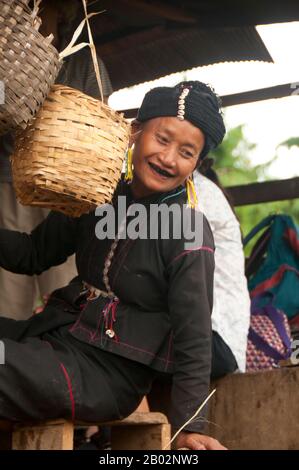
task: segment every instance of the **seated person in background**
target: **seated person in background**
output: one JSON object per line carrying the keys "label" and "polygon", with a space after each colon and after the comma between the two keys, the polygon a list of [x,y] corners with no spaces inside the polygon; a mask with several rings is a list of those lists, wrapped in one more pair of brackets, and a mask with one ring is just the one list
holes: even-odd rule
{"label": "seated person in background", "polygon": [[245,373],[246,363],[247,338],[250,320],[250,300],[245,273],[245,260],[242,243],[240,226],[231,204],[219,182],[217,175],[211,167],[212,159],[206,159],[193,174],[195,186],[198,198],[198,207],[206,216],[213,232],[215,248],[214,299],[212,317],[213,340],[212,345],[212,380],[238,370]]}
{"label": "seated person in background", "polygon": [[[54,290],[64,285],[77,275],[74,256],[70,256],[63,265],[51,268],[39,276],[28,276],[12,273],[0,267],[0,317],[5,311],[7,316],[17,320],[25,320],[31,316],[38,300]],[[12,132],[0,137],[0,228],[4,228],[29,233],[41,222],[45,219],[49,212],[47,209],[37,207],[23,206],[17,201],[12,181],[11,168],[9,159],[14,150],[14,138]],[[40,11],[42,22],[40,32],[45,36],[54,35],[53,45],[60,50],[66,46],[73,33],[75,19],[81,20],[84,13],[82,8],[81,19],[79,14],[80,2],[69,0],[60,1],[56,0],[43,0]],[[66,58],[55,83],[63,84],[79,90],[95,98],[101,99],[89,47],[85,48]],[[99,64],[104,101],[107,102],[109,96],[113,91],[107,71],[103,62],[99,58]]]}

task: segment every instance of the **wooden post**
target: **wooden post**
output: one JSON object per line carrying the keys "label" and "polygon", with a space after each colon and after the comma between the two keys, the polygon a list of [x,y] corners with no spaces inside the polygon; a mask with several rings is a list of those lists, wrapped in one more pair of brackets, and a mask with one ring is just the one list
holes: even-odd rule
{"label": "wooden post", "polygon": [[169,450],[170,448],[168,444],[171,438],[170,428],[170,424],[152,424],[154,425],[134,426],[112,426],[112,450],[164,450],[162,449]]}
{"label": "wooden post", "polygon": [[158,413],[134,412],[133,414],[121,421],[110,422],[112,429],[112,450],[163,450],[161,449],[169,450],[170,448],[168,444],[171,438],[171,427],[165,415]]}
{"label": "wooden post", "polygon": [[73,450],[73,441],[74,427],[73,423],[63,420],[58,420],[56,421],[51,421],[41,424],[36,424],[16,425],[13,430],[12,447],[13,450]]}
{"label": "wooden post", "polygon": [[0,451],[3,450],[11,450],[12,444],[12,433],[13,425],[12,423],[5,420],[0,420]]}

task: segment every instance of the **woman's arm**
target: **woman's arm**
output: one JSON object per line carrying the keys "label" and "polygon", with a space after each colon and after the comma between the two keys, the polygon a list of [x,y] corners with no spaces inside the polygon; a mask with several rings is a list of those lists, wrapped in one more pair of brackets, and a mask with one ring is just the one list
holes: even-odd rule
{"label": "woman's arm", "polygon": [[46,219],[33,230],[30,234],[4,229],[0,229],[0,266],[5,269],[14,273],[31,275],[35,274],[39,274],[53,266],[63,263],[76,249],[77,231],[78,219],[74,219],[57,212],[51,212]]}
{"label": "woman's arm", "polygon": [[[177,430],[191,418],[209,394],[211,359],[211,317],[213,301],[214,246],[213,239],[209,226],[205,218],[203,218],[203,243],[191,250],[184,250],[184,240],[179,240],[175,245],[173,240],[172,258],[168,264],[167,271],[169,282],[169,291],[168,300],[170,319],[174,335],[174,350],[175,372],[173,378],[170,419],[173,429]],[[190,433],[202,433],[205,426],[204,416],[206,411],[205,409],[202,414],[184,428],[188,433],[181,433],[180,438],[185,435],[184,441],[190,442]]]}

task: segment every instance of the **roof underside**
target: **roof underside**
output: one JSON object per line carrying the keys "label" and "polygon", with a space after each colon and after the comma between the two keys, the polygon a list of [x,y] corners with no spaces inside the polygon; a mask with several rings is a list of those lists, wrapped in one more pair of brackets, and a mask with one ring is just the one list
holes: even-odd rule
{"label": "roof underside", "polygon": [[90,1],[89,11],[107,10],[90,20],[98,51],[105,63],[115,90],[157,78],[168,74],[223,61],[238,61],[251,60],[272,61],[271,57],[253,25],[299,19],[298,1],[247,0],[174,0],[170,1],[160,0],[100,0]]}
{"label": "roof underside", "polygon": [[161,27],[157,27],[147,32],[140,32],[131,38],[121,39],[116,42],[98,48],[100,55],[105,63],[110,75],[114,90],[151,80],[176,72],[187,70],[196,67],[226,61],[260,60],[267,61],[272,60],[254,27],[215,29],[211,31],[194,28],[177,28],[169,29]]}

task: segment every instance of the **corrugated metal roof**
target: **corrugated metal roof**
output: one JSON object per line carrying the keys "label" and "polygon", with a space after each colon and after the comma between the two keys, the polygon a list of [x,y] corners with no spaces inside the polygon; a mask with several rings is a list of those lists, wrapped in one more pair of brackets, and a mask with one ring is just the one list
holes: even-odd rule
{"label": "corrugated metal roof", "polygon": [[218,62],[229,61],[255,60],[268,61],[272,60],[254,25],[299,19],[299,9],[298,0],[217,0],[89,0],[89,11],[107,10],[103,14],[93,17],[91,23],[98,50],[108,69],[115,90],[157,78],[168,74]]}
{"label": "corrugated metal roof", "polygon": [[166,29],[158,27],[149,31],[136,33],[132,37],[122,38],[102,46],[97,41],[99,52],[108,69],[114,90],[151,80],[176,72],[190,69],[194,67],[225,61],[259,60],[264,61],[273,61],[260,37],[254,27],[211,29],[202,30],[192,27]]}

